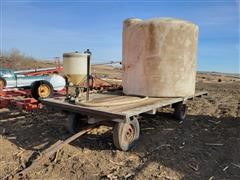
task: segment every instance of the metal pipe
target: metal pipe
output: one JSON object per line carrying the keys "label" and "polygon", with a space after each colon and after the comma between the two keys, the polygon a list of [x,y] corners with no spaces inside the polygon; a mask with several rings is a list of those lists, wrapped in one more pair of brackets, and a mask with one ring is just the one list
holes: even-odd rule
{"label": "metal pipe", "polygon": [[86,101],[87,103],[89,100],[89,81],[90,77],[89,79],[90,73],[90,55],[88,55],[87,60],[87,88]]}
{"label": "metal pipe", "polygon": [[89,100],[89,93],[90,79],[90,61],[92,53],[91,53],[89,49],[87,49],[84,53],[88,54],[87,57],[87,89],[86,98],[86,102],[90,101]]}
{"label": "metal pipe", "polygon": [[121,61],[108,61],[110,62],[100,63],[96,63],[91,65],[102,65],[115,64],[121,64]]}

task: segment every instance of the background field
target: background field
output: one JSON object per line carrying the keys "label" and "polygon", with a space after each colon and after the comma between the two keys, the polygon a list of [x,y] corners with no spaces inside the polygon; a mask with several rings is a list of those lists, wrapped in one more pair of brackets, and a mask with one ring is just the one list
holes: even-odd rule
{"label": "background field", "polygon": [[[204,73],[202,72],[197,74],[197,90],[207,90],[210,94],[206,97],[197,99],[188,103],[188,116],[184,122],[177,122],[171,117],[172,110],[168,108],[164,109],[155,116],[149,115],[143,115],[140,120],[141,132],[141,137],[136,146],[130,152],[122,152],[115,149],[112,140],[111,127],[102,126],[72,143],[64,147],[59,153],[57,159],[52,162],[47,162],[29,175],[29,179],[240,179],[240,78],[235,75],[229,75],[218,73]],[[4,177],[23,165],[34,150],[38,152],[48,147],[59,139],[63,139],[69,136],[64,126],[67,119],[65,115],[55,111],[45,110],[41,110],[31,113],[20,113],[16,111],[2,113],[6,110],[1,110],[0,119],[0,145],[1,149],[0,164],[0,178]],[[121,79],[121,69],[110,66],[95,66],[92,71],[100,77]]]}

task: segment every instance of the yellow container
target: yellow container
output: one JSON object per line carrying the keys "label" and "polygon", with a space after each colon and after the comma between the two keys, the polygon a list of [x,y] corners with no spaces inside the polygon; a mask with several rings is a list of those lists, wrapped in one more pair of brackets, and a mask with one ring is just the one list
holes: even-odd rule
{"label": "yellow container", "polygon": [[72,52],[74,53],[64,53],[63,56],[63,63],[64,73],[67,77],[69,82],[73,84],[73,85],[77,85],[81,84],[85,79],[86,81],[87,69],[87,54],[83,54],[76,52]]}

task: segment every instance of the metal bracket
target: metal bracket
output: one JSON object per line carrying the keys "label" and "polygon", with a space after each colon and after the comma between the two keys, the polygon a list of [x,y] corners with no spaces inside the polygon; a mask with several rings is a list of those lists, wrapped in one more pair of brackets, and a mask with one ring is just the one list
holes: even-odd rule
{"label": "metal bracket", "polygon": [[157,109],[153,109],[147,112],[146,113],[146,114],[155,115],[157,111]]}
{"label": "metal bracket", "polygon": [[183,99],[182,103],[185,104],[187,103],[188,98],[183,98]]}

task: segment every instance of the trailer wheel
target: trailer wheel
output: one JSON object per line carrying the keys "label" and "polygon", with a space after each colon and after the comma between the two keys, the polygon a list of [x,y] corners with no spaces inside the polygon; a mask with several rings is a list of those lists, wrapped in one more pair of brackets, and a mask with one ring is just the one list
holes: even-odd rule
{"label": "trailer wheel", "polygon": [[32,86],[31,87],[31,93],[32,97],[38,100],[40,98],[47,98],[52,96],[53,92],[53,88],[52,84],[47,81],[41,80],[43,81],[37,81],[33,82]]}
{"label": "trailer wheel", "polygon": [[128,123],[122,123],[124,122],[116,123],[115,127],[114,125],[113,134],[113,141],[115,146],[120,150],[126,151],[133,147],[138,139],[139,139],[140,129],[139,123],[136,117],[135,117]]}
{"label": "trailer wheel", "polygon": [[2,77],[0,77],[0,89],[4,89],[2,88],[6,87],[7,83],[5,79]]}
{"label": "trailer wheel", "polygon": [[71,134],[79,132],[82,128],[88,124],[87,121],[87,116],[80,114],[74,113],[70,113],[72,114],[68,115],[68,120],[66,126],[67,129],[70,134],[71,132]]}
{"label": "trailer wheel", "polygon": [[173,114],[176,119],[181,121],[185,119],[186,115],[187,108],[186,104],[184,104],[181,102],[174,104],[174,114]]}

